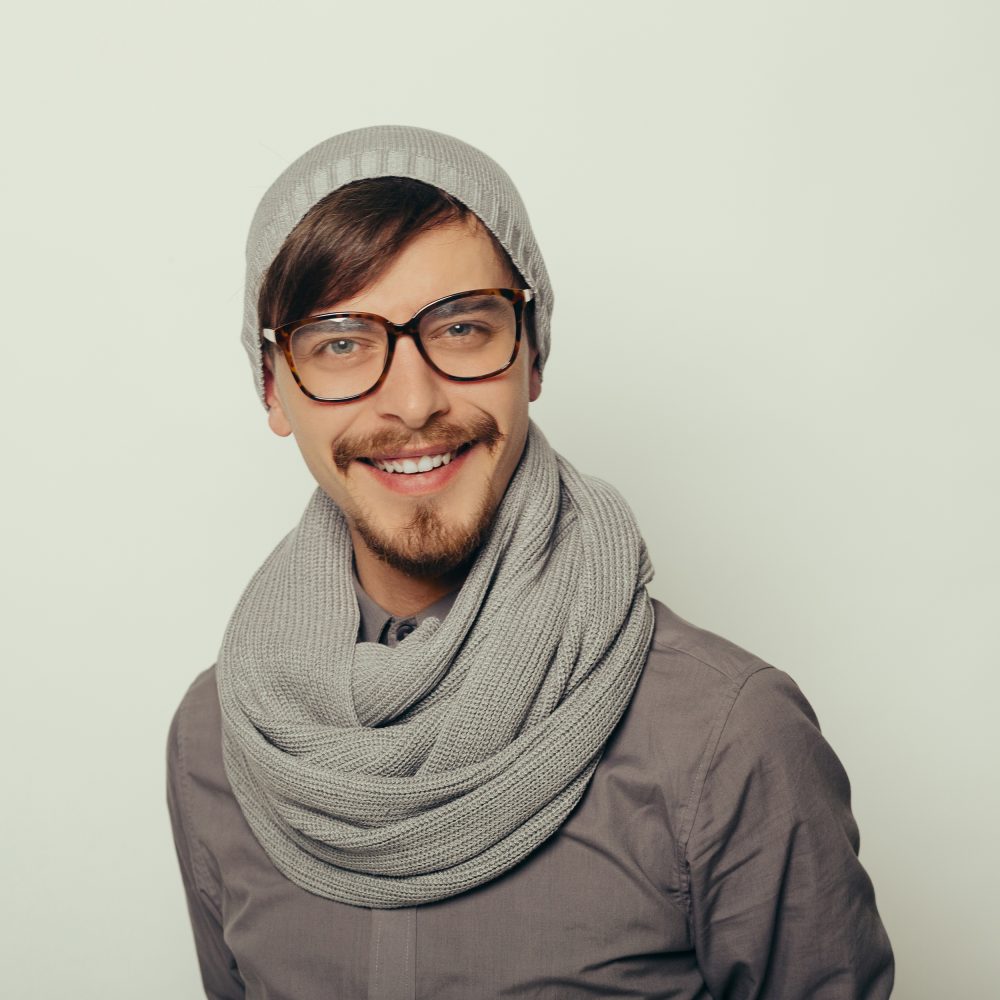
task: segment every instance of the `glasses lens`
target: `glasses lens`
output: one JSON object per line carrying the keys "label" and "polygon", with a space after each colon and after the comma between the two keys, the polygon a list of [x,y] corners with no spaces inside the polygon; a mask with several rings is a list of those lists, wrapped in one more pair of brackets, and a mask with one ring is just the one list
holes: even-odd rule
{"label": "glasses lens", "polygon": [[296,370],[303,385],[312,395],[327,399],[340,399],[360,394],[368,390],[378,381],[384,366],[388,344],[386,330],[376,321],[360,317],[345,316],[318,320],[298,328],[292,336],[290,346]]}
{"label": "glasses lens", "polygon": [[502,296],[475,294],[446,302],[423,316],[419,325],[420,339],[426,353],[435,366],[445,374],[460,377],[481,377],[503,369],[511,359],[516,343],[517,322],[514,304]]}

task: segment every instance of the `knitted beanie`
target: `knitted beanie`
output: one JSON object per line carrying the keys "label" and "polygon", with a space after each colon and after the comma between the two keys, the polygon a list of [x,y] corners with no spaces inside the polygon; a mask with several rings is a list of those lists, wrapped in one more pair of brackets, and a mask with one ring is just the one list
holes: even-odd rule
{"label": "knitted beanie", "polygon": [[464,203],[495,236],[535,294],[534,328],[539,369],[543,367],[549,351],[553,297],[545,264],[535,240],[525,206],[508,175],[496,162],[474,147],[452,137],[429,130],[404,126],[376,126],[343,133],[321,142],[293,162],[268,189],[255,212],[247,241],[244,316],[242,340],[251,364],[259,396],[264,401],[263,371],[257,303],[264,275],[291,231],[313,205],[335,190],[356,180],[392,176],[416,179],[437,187]]}

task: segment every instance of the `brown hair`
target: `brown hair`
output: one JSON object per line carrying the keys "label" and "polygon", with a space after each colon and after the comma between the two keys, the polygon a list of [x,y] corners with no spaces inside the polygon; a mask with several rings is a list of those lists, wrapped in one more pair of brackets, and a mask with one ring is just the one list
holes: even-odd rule
{"label": "brown hair", "polygon": [[[289,234],[264,276],[258,300],[258,314],[261,327],[276,328],[304,317],[327,304],[353,296],[376,280],[415,236],[447,224],[477,219],[474,213],[450,194],[421,181],[399,177],[382,177],[355,181],[332,192],[312,206]],[[497,253],[521,288],[525,284],[498,241],[484,228],[491,237]]]}

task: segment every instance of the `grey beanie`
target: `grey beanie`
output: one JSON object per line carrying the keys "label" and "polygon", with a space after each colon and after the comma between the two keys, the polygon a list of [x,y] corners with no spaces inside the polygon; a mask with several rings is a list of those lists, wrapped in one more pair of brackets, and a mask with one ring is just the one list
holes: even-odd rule
{"label": "grey beanie", "polygon": [[247,241],[244,317],[242,340],[250,360],[259,396],[263,402],[263,373],[257,303],[263,277],[292,229],[312,206],[333,191],[356,180],[390,176],[414,178],[444,190],[470,208],[499,241],[536,296],[534,326],[539,368],[543,367],[549,351],[553,298],[547,271],[522,200],[508,175],[497,163],[476,148],[450,136],[428,130],[404,126],[376,126],[343,133],[321,142],[293,162],[266,191],[255,213]]}

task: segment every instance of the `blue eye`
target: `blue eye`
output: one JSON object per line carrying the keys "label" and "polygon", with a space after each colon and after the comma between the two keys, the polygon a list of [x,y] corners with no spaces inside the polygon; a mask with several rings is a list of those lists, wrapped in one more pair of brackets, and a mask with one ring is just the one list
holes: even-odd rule
{"label": "blue eye", "polygon": [[342,356],[351,353],[357,346],[355,341],[344,339],[329,341],[325,346],[328,351],[333,354]]}

